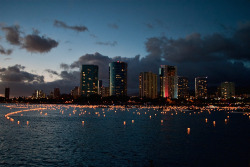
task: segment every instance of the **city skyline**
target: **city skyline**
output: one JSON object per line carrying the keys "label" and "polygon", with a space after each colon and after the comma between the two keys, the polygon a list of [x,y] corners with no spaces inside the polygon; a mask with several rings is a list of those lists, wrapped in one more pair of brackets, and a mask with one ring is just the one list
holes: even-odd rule
{"label": "city skyline", "polygon": [[[199,76],[195,77],[194,85],[190,85],[187,77],[177,75],[177,67],[168,65],[160,65],[159,70],[159,74],[155,74],[150,71],[146,72],[140,72],[138,80],[139,86],[138,92],[132,95],[137,96],[143,98],[148,98],[152,99],[156,98],[179,99],[190,99],[190,94],[193,90],[189,88],[194,86],[195,95],[193,96],[197,99],[206,99],[210,96],[227,99],[235,96],[235,83],[233,82],[224,81],[217,85],[216,84],[217,90],[211,94],[208,94],[208,82],[207,84],[208,76],[204,77]],[[109,63],[109,85],[104,87],[102,84],[102,80],[99,79],[99,66],[94,64],[81,65],[80,75],[80,81],[79,86],[75,86],[70,92],[62,93],[65,95],[70,95],[76,98],[83,96],[88,97],[91,95],[100,95],[101,97],[112,96],[132,96],[127,93],[127,63],[120,61],[117,61]],[[45,98],[46,96],[50,98],[58,99],[60,95],[60,88],[53,88],[54,92],[50,90],[50,95],[45,93],[43,89],[36,89],[32,96],[36,98]],[[5,88],[5,98],[9,100],[10,94],[10,88]],[[107,89],[109,93],[107,95]],[[226,93],[229,96],[225,96]],[[158,85],[160,86],[158,90]],[[26,97],[31,97],[30,95]],[[191,99],[193,98],[191,95]]]}
{"label": "city skyline", "polygon": [[79,86],[81,64],[94,64],[99,66],[100,73],[99,79],[103,81],[103,86],[108,86],[108,63],[115,61],[123,61],[128,63],[128,94],[138,93],[139,89],[138,77],[140,73],[150,71],[157,74],[160,65],[172,65],[178,67],[178,75],[188,77],[190,85],[194,85],[194,78],[198,76],[209,76],[209,85],[216,86],[225,81],[233,82],[238,86],[249,86],[250,60],[250,41],[250,20],[249,1],[198,1],[152,1],[148,0],[144,1],[61,1],[32,1],[28,0],[18,1],[8,1],[2,0],[0,7],[0,94],[4,97],[4,88],[10,88],[12,96],[28,96],[36,90],[40,89],[47,93],[59,86],[62,93],[70,92],[75,86]]}

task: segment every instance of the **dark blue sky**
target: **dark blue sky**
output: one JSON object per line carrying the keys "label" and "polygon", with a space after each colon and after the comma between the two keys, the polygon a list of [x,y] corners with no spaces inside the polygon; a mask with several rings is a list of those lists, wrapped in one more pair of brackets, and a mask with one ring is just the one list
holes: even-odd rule
{"label": "dark blue sky", "polygon": [[44,0],[18,0],[14,1],[2,0],[0,5],[0,94],[3,93],[4,87],[11,87],[13,95],[29,95],[36,89],[44,89],[46,93],[59,86],[64,93],[68,92],[75,86],[79,86],[79,64],[96,64],[100,66],[100,77],[107,85],[108,75],[108,63],[117,60],[127,61],[129,69],[129,92],[136,92],[138,88],[138,74],[142,71],[152,71],[157,73],[160,64],[177,65],[179,75],[189,77],[191,85],[195,76],[208,76],[211,85],[215,85],[223,81],[233,81],[238,85],[245,85],[249,82],[250,38],[250,0],[233,1],[195,0],[190,1],[184,0],[177,1],[173,0],[115,0],[111,1],[105,0],[74,1]]}

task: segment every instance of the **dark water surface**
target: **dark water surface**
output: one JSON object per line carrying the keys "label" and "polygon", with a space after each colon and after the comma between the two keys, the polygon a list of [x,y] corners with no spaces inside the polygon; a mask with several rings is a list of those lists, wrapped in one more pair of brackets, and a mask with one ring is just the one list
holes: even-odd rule
{"label": "dark water surface", "polygon": [[[7,108],[5,103],[0,106],[0,166],[112,166],[133,166],[137,167],[144,166],[188,167],[219,166],[250,167],[250,121],[249,117],[240,113],[228,113],[223,111],[196,113],[195,115],[193,111],[185,113],[178,111],[176,116],[174,110],[161,115],[161,111],[150,109],[135,109],[123,110],[119,109],[111,110],[99,108],[94,109],[88,108],[75,108],[74,106],[58,105],[51,106],[47,105],[27,106],[28,108],[43,107],[49,108],[42,111],[32,111],[10,116],[16,121],[12,122],[4,117],[5,114],[26,109],[22,108]],[[190,128],[190,134],[187,134],[187,128]],[[228,115],[230,119],[225,123]],[[213,121],[216,121],[216,126],[213,125]],[[208,123],[204,122],[207,117]],[[29,120],[29,125],[25,122]],[[20,124],[16,123],[20,120]]]}

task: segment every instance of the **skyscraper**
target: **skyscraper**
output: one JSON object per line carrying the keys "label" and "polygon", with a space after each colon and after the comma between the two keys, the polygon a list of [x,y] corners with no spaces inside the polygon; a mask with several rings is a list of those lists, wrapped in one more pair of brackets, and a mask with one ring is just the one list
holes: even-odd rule
{"label": "skyscraper", "polygon": [[161,65],[160,70],[159,68],[160,82],[160,96],[165,98],[176,99],[178,98],[178,82],[177,71],[177,67],[175,66]]}
{"label": "skyscraper", "polygon": [[186,99],[189,98],[189,93],[188,78],[186,77],[178,77],[178,98],[182,98]]}
{"label": "skyscraper", "polygon": [[81,74],[81,81],[80,85],[81,91],[81,95],[88,96],[94,94],[98,94],[98,66],[96,65],[82,65]]}
{"label": "skyscraper", "polygon": [[10,95],[10,88],[5,88],[5,99],[8,100]]}
{"label": "skyscraper", "polygon": [[114,95],[119,96],[127,96],[127,63],[119,61],[115,62],[109,63],[109,74],[110,92],[110,96]]}
{"label": "skyscraper", "polygon": [[207,77],[196,77],[195,80],[195,97],[198,98],[207,98]]}
{"label": "skyscraper", "polygon": [[76,88],[75,86],[73,90],[71,90],[71,97],[72,95],[74,99],[77,99],[79,97],[80,91],[79,87],[76,86]]}
{"label": "skyscraper", "polygon": [[59,99],[60,97],[60,89],[58,88],[54,88],[53,98],[55,99]]}
{"label": "skyscraper", "polygon": [[46,98],[46,94],[42,91],[44,90],[35,90],[35,92],[33,94],[33,98],[37,99]]}
{"label": "skyscraper", "polygon": [[101,97],[102,93],[103,85],[102,84],[102,80],[98,80],[98,93]]}
{"label": "skyscraper", "polygon": [[232,82],[222,82],[220,86],[220,92],[221,90],[220,94],[222,98],[226,99],[231,98],[235,96],[235,84]]}
{"label": "skyscraper", "polygon": [[157,74],[155,74],[151,72],[141,72],[139,76],[139,96],[142,97],[152,98],[151,99],[157,98]]}
{"label": "skyscraper", "polygon": [[101,96],[104,97],[110,96],[110,91],[109,87],[102,87],[102,89]]}

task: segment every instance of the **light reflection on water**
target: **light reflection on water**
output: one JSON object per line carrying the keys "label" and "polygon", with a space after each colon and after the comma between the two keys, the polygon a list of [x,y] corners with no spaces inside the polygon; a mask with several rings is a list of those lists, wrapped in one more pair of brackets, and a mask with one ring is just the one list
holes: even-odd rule
{"label": "light reflection on water", "polygon": [[[84,109],[58,105],[60,108],[54,110],[34,111],[13,115],[15,122],[11,122],[3,117],[7,113],[23,109],[16,108],[6,108],[5,105],[0,105],[0,166],[191,166],[248,166],[250,163],[250,147],[249,143],[250,139],[250,121],[248,117],[241,114],[230,114],[230,120],[225,124],[225,120],[228,116],[227,112],[205,112],[198,114],[191,114],[178,112],[178,115],[170,111],[163,115],[159,111],[151,109],[144,109],[140,110],[136,109],[131,109],[124,111],[119,109],[111,110],[99,108],[95,109],[88,108]],[[190,128],[190,134],[187,134],[187,128]],[[214,128],[213,121],[217,121]],[[25,123],[29,120],[29,126]],[[140,111],[140,115],[136,113]],[[20,120],[20,124],[16,123]]]}

